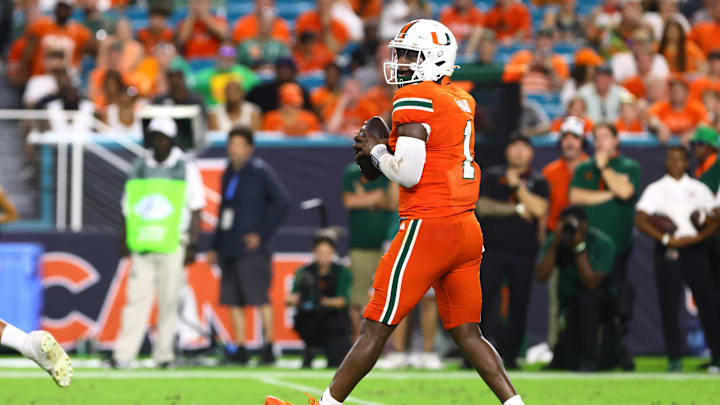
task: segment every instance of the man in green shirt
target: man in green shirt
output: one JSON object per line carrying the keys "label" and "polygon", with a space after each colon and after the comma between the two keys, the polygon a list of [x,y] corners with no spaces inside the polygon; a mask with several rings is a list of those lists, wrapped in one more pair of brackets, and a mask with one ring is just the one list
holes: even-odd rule
{"label": "man in green shirt", "polygon": [[614,282],[626,279],[627,267],[633,246],[632,233],[634,222],[634,207],[639,193],[641,170],[639,163],[619,153],[619,140],[616,129],[611,123],[598,123],[594,129],[595,155],[577,167],[570,185],[570,204],[584,206],[590,226],[604,232],[612,238],[616,246],[617,253],[611,276]]}
{"label": "man in green shirt", "polygon": [[233,81],[239,81],[243,89],[246,93],[254,87],[259,81],[255,73],[249,68],[236,63],[236,52],[235,48],[229,45],[222,45],[218,52],[218,58],[216,66],[203,69],[195,74],[194,89],[202,95],[207,105],[212,106],[225,103],[225,88],[228,82]]}
{"label": "man in green shirt", "polygon": [[612,284],[606,280],[612,269],[616,251],[614,242],[607,234],[589,225],[585,210],[577,206],[571,206],[563,210],[556,230],[547,238],[541,250],[536,267],[537,278],[543,282],[549,279],[553,272],[558,271],[557,298],[562,327],[558,342],[554,349],[554,357],[550,367],[586,371],[595,371],[598,367],[599,355],[598,333],[601,323],[608,315],[608,299],[612,297]]}
{"label": "man in green shirt", "polygon": [[322,348],[328,358],[328,367],[338,367],[350,348],[350,327],[347,310],[353,278],[352,273],[346,268],[336,262],[336,247],[337,233],[332,230],[326,229],[318,232],[313,241],[313,262],[300,268],[296,273],[291,293],[286,302],[288,306],[294,306],[297,310],[294,320],[294,328],[306,345],[303,355],[303,368],[310,368],[317,348]]}
{"label": "man in green shirt", "polygon": [[353,162],[347,166],[344,172],[342,183],[342,203],[349,212],[348,219],[349,225],[350,265],[355,280],[350,298],[350,314],[354,332],[358,333],[362,316],[362,312],[369,299],[369,291],[371,287],[375,270],[383,254],[382,246],[386,237],[386,233],[396,208],[390,183],[383,175],[371,183],[364,178],[358,165]]}
{"label": "man in green shirt", "polygon": [[720,163],[717,159],[718,139],[718,134],[713,128],[706,126],[700,126],[693,137],[690,141],[693,153],[698,162],[695,172],[695,177],[709,187],[713,193],[717,193],[720,183]]}

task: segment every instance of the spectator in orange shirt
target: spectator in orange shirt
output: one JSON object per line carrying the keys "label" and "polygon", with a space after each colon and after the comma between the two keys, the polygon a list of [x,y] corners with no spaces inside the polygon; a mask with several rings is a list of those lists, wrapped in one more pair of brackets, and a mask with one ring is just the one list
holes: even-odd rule
{"label": "spectator in orange shirt", "polygon": [[637,135],[645,132],[645,128],[643,124],[638,106],[634,97],[627,97],[621,101],[620,112],[618,118],[614,123],[619,135]]}
{"label": "spectator in orange shirt", "polygon": [[137,34],[137,37],[139,41],[144,47],[146,54],[150,54],[155,46],[163,42],[172,42],[173,38],[172,30],[167,25],[167,20],[170,14],[170,9],[163,5],[155,5],[150,8],[148,26],[139,30]]}
{"label": "spectator in orange shirt", "polygon": [[341,88],[342,72],[340,66],[334,62],[330,62],[325,67],[325,84],[312,90],[310,97],[311,104],[317,116],[321,118],[324,122],[328,122],[341,93]]}
{"label": "spectator in orange shirt", "polygon": [[551,125],[550,131],[554,133],[560,133],[563,123],[570,117],[576,117],[582,120],[584,124],[584,133],[587,134],[592,132],[593,122],[586,114],[586,104],[584,99],[580,97],[575,97],[568,102],[566,114],[564,116],[556,118]]}
{"label": "spectator in orange shirt", "polygon": [[482,13],[474,4],[474,0],[454,0],[452,4],[445,7],[440,14],[440,22],[447,26],[454,35],[458,43],[459,48],[458,53],[472,54],[477,48],[483,28],[482,26],[484,17]]}
{"label": "spectator in orange shirt", "polygon": [[190,0],[188,17],[180,22],[177,29],[176,38],[176,46],[183,51],[183,55],[187,58],[211,58],[217,55],[220,45],[226,38],[227,23],[225,19],[212,14],[211,7],[211,0]]}
{"label": "spectator in orange shirt", "polygon": [[499,41],[507,44],[517,40],[522,40],[529,39],[531,35],[531,18],[530,13],[525,5],[516,0],[496,0],[495,4],[488,12],[485,17],[485,27],[494,31]]}
{"label": "spectator in orange shirt", "polygon": [[634,53],[637,70],[637,74],[629,78],[622,82],[622,86],[628,90],[636,99],[644,99],[646,95],[646,82],[649,77],[651,77],[653,60],[655,53],[649,49],[641,48]]}
{"label": "spectator in orange shirt", "polygon": [[303,13],[297,18],[295,26],[296,36],[299,38],[302,33],[308,31],[315,32],[319,37],[332,52],[340,52],[345,46],[349,39],[349,33],[343,22],[333,17],[331,11],[334,0],[317,0],[316,10],[311,10]]}
{"label": "spectator in orange shirt", "polygon": [[109,50],[108,57],[108,66],[97,66],[90,74],[88,86],[88,99],[94,103],[96,111],[104,111],[105,107],[110,104],[116,103],[120,93],[121,88],[126,87],[127,83],[124,80],[122,73],[111,66],[119,66],[119,62],[122,57],[122,48],[118,46],[114,46]]}
{"label": "spectator in orange shirt", "polygon": [[312,132],[316,132],[322,130],[316,117],[312,112],[302,109],[303,101],[303,94],[300,86],[294,83],[284,83],[279,88],[280,109],[266,112],[263,121],[263,131],[278,131],[290,136],[305,136]]}
{"label": "spectator in orange shirt", "polygon": [[690,98],[700,101],[703,93],[708,90],[713,90],[720,91],[720,49],[712,52],[708,55],[708,70],[706,75],[699,76],[691,83],[690,90]]}
{"label": "spectator in orange shirt", "polygon": [[563,120],[560,130],[559,144],[561,152],[561,157],[550,163],[543,168],[542,173],[548,183],[550,192],[549,201],[549,214],[547,220],[547,227],[551,232],[555,230],[561,211],[569,205],[569,187],[576,167],[588,158],[584,150],[587,123],[579,117],[569,116]]}
{"label": "spectator in orange shirt", "polygon": [[708,11],[712,18],[712,21],[704,21],[696,24],[690,32],[688,39],[696,43],[701,48],[705,55],[709,55],[713,51],[720,48],[720,1],[709,2]]}
{"label": "spectator in orange shirt", "polygon": [[[115,34],[109,37],[101,43],[97,60],[97,65],[114,69],[124,73],[134,70],[138,66],[144,55],[144,48],[141,43],[133,39],[132,26],[128,19],[122,18],[116,22]],[[110,47],[119,47],[122,55],[115,65],[109,64],[108,55]]]}
{"label": "spectator in orange shirt", "polygon": [[44,73],[42,59],[47,48],[62,48],[66,54],[66,60],[70,61],[73,67],[77,68],[83,55],[95,50],[95,41],[89,30],[81,24],[70,20],[73,10],[72,0],[59,0],[56,4],[53,17],[41,17],[27,27],[26,32],[27,42],[20,63],[20,71],[27,77]]}
{"label": "spectator in orange shirt", "polygon": [[703,71],[705,63],[705,56],[701,49],[693,42],[685,39],[685,33],[680,23],[675,20],[671,20],[666,23],[662,39],[660,43],[658,53],[664,56],[672,73],[681,73]]}
{"label": "spectator in orange shirt", "polygon": [[321,70],[329,63],[333,61],[335,56],[333,52],[323,43],[319,41],[316,34],[311,31],[305,31],[300,36],[293,53],[293,58],[298,68],[298,73],[305,73],[309,71]]}
{"label": "spectator in orange shirt", "polygon": [[327,131],[332,133],[348,135],[352,135],[362,123],[379,113],[379,109],[369,96],[362,95],[362,86],[358,81],[351,79],[347,79],[344,83],[342,92],[335,106],[329,119],[326,123]]}
{"label": "spectator in orange shirt", "polygon": [[266,22],[270,27],[269,35],[273,39],[282,42],[286,45],[290,45],[291,40],[290,31],[287,23],[275,14],[275,4],[274,0],[255,0],[255,7],[253,12],[246,15],[236,21],[233,28],[232,34],[232,38],[235,43],[239,44],[244,41],[255,38],[259,35],[261,23]]}
{"label": "spectator in orange shirt", "polygon": [[669,85],[670,89],[668,101],[660,101],[653,104],[648,112],[650,116],[650,126],[657,131],[658,140],[663,143],[668,141],[671,136],[676,136],[681,138],[686,143],[694,133],[697,126],[708,122],[707,112],[701,102],[688,98],[688,84],[683,78],[675,77],[670,80]]}
{"label": "spectator in orange shirt", "polygon": [[552,48],[553,42],[553,31],[543,29],[538,31],[533,49],[516,51],[507,63],[503,77],[504,82],[520,81],[524,93],[531,93],[557,91],[562,87],[563,83],[569,76],[569,69],[563,57],[554,53]]}

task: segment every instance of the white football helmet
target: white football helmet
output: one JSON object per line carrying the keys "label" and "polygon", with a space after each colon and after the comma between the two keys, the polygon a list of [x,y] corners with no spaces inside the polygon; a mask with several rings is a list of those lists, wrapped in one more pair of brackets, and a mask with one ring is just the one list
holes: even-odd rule
{"label": "white football helmet", "polygon": [[[455,37],[447,27],[438,21],[425,19],[418,19],[407,23],[389,43],[388,47],[391,51],[391,59],[384,63],[384,71],[386,82],[392,85],[402,85],[426,81],[436,81],[445,76],[451,76],[454,70],[459,67],[455,65],[455,61],[458,47]],[[412,52],[409,56],[416,56],[416,63],[399,63],[400,56],[408,52]],[[405,75],[402,70],[409,70]]]}

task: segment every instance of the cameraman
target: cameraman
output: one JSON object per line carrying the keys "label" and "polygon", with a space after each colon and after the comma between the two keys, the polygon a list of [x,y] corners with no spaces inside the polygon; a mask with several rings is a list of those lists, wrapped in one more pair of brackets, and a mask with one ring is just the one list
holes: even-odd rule
{"label": "cameraman", "polygon": [[598,367],[598,333],[601,322],[612,299],[611,290],[606,278],[612,269],[615,257],[615,244],[609,236],[596,228],[588,227],[587,217],[583,208],[576,206],[570,206],[562,211],[558,224],[555,230],[547,239],[541,251],[536,268],[537,279],[545,282],[557,268],[558,272],[557,297],[562,326],[558,342],[554,349],[554,358],[549,367],[585,371],[595,371]]}
{"label": "cameraman", "polygon": [[294,328],[306,345],[303,355],[303,368],[309,368],[315,355],[315,349],[322,348],[327,357],[329,367],[337,367],[350,349],[350,323],[348,313],[348,306],[352,281],[352,272],[336,262],[336,233],[330,230],[322,230],[313,239],[313,249],[314,261],[297,271],[291,294],[285,304],[296,307],[297,312],[294,318]]}

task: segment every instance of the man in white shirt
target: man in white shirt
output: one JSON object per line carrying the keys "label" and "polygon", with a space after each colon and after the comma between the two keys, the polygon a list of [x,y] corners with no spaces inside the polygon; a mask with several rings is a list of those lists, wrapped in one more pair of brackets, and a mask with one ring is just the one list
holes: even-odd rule
{"label": "man in white shirt", "polygon": [[[662,318],[662,328],[669,359],[668,372],[678,372],[682,370],[683,339],[679,322],[679,313],[684,281],[691,289],[712,356],[710,372],[720,373],[720,314],[708,257],[702,243],[715,233],[719,223],[712,212],[716,205],[714,196],[707,186],[687,174],[690,152],[680,145],[668,148],[665,161],[666,175],[647,186],[637,204],[635,223],[638,229],[657,242],[655,249],[655,271]],[[650,215],[663,215],[670,218],[677,228],[673,232],[663,232],[654,225]]]}
{"label": "man in white shirt", "polygon": [[593,82],[584,85],[578,91],[578,96],[583,98],[587,106],[587,116],[594,122],[614,122],[618,117],[622,100],[630,96],[628,91],[614,82],[613,75],[613,69],[608,65],[604,65],[596,68]]}
{"label": "man in white shirt", "polygon": [[153,358],[160,367],[170,366],[174,360],[173,346],[176,327],[180,293],[185,281],[184,266],[195,261],[200,229],[200,213],[205,204],[204,187],[198,167],[175,144],[177,126],[174,120],[168,117],[158,117],[152,119],[148,126],[150,149],[146,155],[137,159],[126,183],[121,207],[125,218],[125,233],[123,239],[123,256],[131,254],[132,264],[127,284],[127,302],[123,310],[122,325],[115,343],[112,361],[114,367],[129,367],[136,358],[143,342],[154,298],[158,308],[156,331],[153,347]]}

